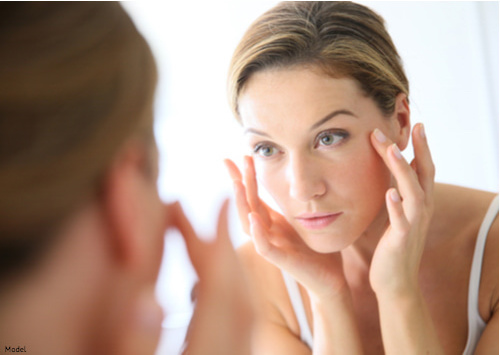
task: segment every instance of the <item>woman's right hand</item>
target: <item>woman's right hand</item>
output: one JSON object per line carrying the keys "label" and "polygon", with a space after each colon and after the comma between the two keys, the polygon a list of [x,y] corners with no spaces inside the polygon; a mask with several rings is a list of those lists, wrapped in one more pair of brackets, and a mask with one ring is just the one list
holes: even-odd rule
{"label": "woman's right hand", "polygon": [[226,159],[225,163],[234,184],[235,197],[240,221],[244,230],[252,239],[257,253],[276,266],[292,275],[295,279],[305,287],[310,296],[320,300],[330,298],[348,290],[347,282],[344,275],[340,253],[320,254],[309,248],[294,229],[281,214],[275,211],[259,198],[255,169],[253,159],[245,155],[244,177],[233,161]]}

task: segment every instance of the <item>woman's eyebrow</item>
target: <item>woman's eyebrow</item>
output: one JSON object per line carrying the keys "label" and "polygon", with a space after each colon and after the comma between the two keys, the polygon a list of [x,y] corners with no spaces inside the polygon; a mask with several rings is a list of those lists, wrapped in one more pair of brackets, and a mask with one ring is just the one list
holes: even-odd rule
{"label": "woman's eyebrow", "polygon": [[348,115],[357,118],[355,114],[348,110],[344,109],[339,109],[341,110],[336,110],[330,113],[320,120],[311,126],[310,131],[312,131],[316,129],[331,119],[339,115]]}
{"label": "woman's eyebrow", "polygon": [[[312,131],[317,128],[319,127],[331,119],[339,115],[348,115],[357,118],[355,114],[350,111],[345,109],[340,109],[342,110],[336,110],[330,113],[320,120],[311,126],[310,131]],[[262,131],[252,128],[249,128],[245,129],[244,134],[250,133],[266,137],[271,138],[268,134]]]}
{"label": "woman's eyebrow", "polygon": [[271,138],[267,133],[260,131],[256,129],[251,128],[247,128],[246,130],[245,128],[244,134],[250,133],[262,136],[269,138]]}

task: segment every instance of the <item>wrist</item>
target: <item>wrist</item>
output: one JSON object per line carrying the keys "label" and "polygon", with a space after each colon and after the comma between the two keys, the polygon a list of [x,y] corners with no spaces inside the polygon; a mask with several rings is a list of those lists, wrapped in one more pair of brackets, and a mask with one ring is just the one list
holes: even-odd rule
{"label": "wrist", "polygon": [[314,336],[314,353],[329,354],[333,353],[350,354],[363,354],[363,349],[353,305],[350,288],[346,287],[333,294],[323,295],[319,297],[316,295],[310,295],[313,322]]}
{"label": "wrist", "polygon": [[350,289],[346,283],[345,285],[337,289],[333,292],[316,293],[308,290],[309,299],[310,299],[312,309],[325,310],[332,308],[342,307],[346,305],[352,306],[352,297]]}
{"label": "wrist", "polygon": [[420,291],[419,278],[418,274],[403,273],[402,275],[392,275],[391,277],[387,276],[383,278],[378,278],[373,275],[370,275],[370,284],[372,289],[377,297],[378,298],[387,298],[404,299],[412,297]]}
{"label": "wrist", "polygon": [[385,304],[386,306],[393,309],[396,308],[401,309],[417,307],[422,305],[423,301],[423,296],[420,289],[410,288],[405,289],[396,292],[392,291],[376,292],[376,298],[380,308],[384,308]]}

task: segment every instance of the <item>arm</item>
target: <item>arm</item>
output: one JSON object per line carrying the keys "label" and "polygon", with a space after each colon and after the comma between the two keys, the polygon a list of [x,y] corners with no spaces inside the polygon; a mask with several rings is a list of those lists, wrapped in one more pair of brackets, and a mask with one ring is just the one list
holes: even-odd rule
{"label": "arm", "polygon": [[227,200],[220,212],[217,230],[217,236],[213,242],[204,242],[198,238],[194,230],[179,205],[173,205],[171,218],[175,227],[180,231],[184,238],[189,255],[200,280],[197,287],[197,304],[186,337],[186,345],[185,354],[194,355],[245,355],[250,354],[250,348],[251,326],[253,319],[250,294],[244,279],[242,270],[230,240],[227,228]]}
{"label": "arm", "polygon": [[[236,199],[239,215],[244,229],[251,237],[257,253],[266,260],[280,269],[286,270],[306,289],[312,301],[313,321],[315,335],[313,354],[318,355],[323,354],[340,353],[357,354],[361,353],[361,343],[354,315],[350,291],[343,270],[341,253],[322,254],[314,252],[305,244],[297,233],[288,223],[283,216],[269,208],[258,196],[254,165],[251,157],[246,157],[244,179],[235,164],[230,161],[226,161],[227,166],[234,183]],[[256,351],[259,355],[268,349],[260,348]],[[288,351],[281,354],[294,354]]]}
{"label": "arm", "polygon": [[399,354],[403,353],[408,354],[444,354],[432,320],[425,302],[422,296],[418,292],[408,297],[378,297],[379,310],[383,341],[386,354]]}
{"label": "arm", "polygon": [[265,355],[277,355],[281,354],[294,355],[311,355],[311,350],[290,331],[287,327],[264,320],[260,322],[257,322],[252,347],[254,354]]}
{"label": "arm", "polygon": [[386,193],[386,202],[390,224],[376,248],[370,270],[370,281],[378,302],[383,342],[386,354],[444,354],[443,349],[437,334],[426,303],[421,292],[418,278],[421,259],[425,244],[428,228],[433,211],[434,168],[421,123],[413,129],[413,141],[415,158],[411,165],[406,162],[395,145],[377,131],[372,136],[372,143],[392,173],[397,183],[399,192],[392,188]]}
{"label": "arm", "polygon": [[[248,277],[253,293],[256,297],[257,319],[253,340],[253,350],[255,354],[262,355],[266,354],[273,355],[279,354],[294,355],[310,355],[311,351],[300,339],[298,333],[298,325],[290,324],[291,320],[285,320],[283,307],[276,306],[285,302],[288,296],[280,270],[256,253],[253,243],[248,243],[239,248],[238,253]],[[323,302],[309,294],[313,315],[314,341],[312,354],[351,354],[353,348],[361,343],[352,344],[352,339],[359,339],[351,333],[353,328],[357,331],[353,315],[350,295],[347,289],[347,293],[341,293],[336,299],[328,298]]]}
{"label": "arm", "polygon": [[483,263],[481,279],[485,283],[486,289],[491,291],[484,293],[486,294],[484,305],[488,305],[487,309],[490,316],[482,335],[476,348],[475,355],[482,355],[499,354],[499,298],[498,294],[499,284],[499,277],[498,273],[499,269],[499,221],[498,215],[491,227],[489,233],[485,248],[485,254],[483,259]]}
{"label": "arm", "polygon": [[314,322],[314,349],[313,354],[362,354],[363,351],[354,313],[351,295],[349,289],[339,294],[324,301],[310,295]]}
{"label": "arm", "polygon": [[252,293],[256,320],[254,324],[252,338],[252,353],[260,355],[277,355],[281,354],[298,355],[311,355],[311,351],[301,340],[298,334],[298,324],[293,324],[294,319],[286,308],[291,309],[291,305],[287,305],[288,295],[280,270],[260,256],[256,251],[252,242],[248,242],[238,248],[238,255],[242,264],[245,275]]}

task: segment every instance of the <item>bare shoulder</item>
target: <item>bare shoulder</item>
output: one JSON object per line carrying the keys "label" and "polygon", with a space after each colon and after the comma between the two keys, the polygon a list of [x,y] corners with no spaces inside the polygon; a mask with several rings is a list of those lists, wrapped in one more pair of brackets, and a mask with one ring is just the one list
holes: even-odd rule
{"label": "bare shoulder", "polygon": [[259,316],[272,323],[288,328],[293,332],[297,331],[298,327],[280,269],[267,261],[257,253],[252,242],[250,241],[237,248],[237,252],[247,276],[248,280],[256,298]]}
{"label": "bare shoulder", "polygon": [[[470,268],[479,230],[496,193],[450,185],[436,184],[435,195],[435,211],[433,221],[431,225],[432,237],[437,239],[441,238],[444,245],[453,245],[456,252],[460,253],[461,260],[470,262],[462,262],[467,269],[467,275]],[[499,258],[499,223],[497,214],[488,232],[483,257],[479,295],[479,310],[482,317],[485,321],[489,320],[498,306]]]}
{"label": "bare shoulder", "polygon": [[431,235],[439,238],[450,237],[456,242],[458,237],[468,243],[474,243],[480,226],[490,205],[496,194],[491,192],[444,184],[436,184],[434,199],[435,206],[434,211],[434,215],[431,224]]}
{"label": "bare shoulder", "polygon": [[492,192],[468,188],[459,186],[444,184],[436,184],[435,191],[435,201],[436,213],[442,216],[456,217],[459,216],[469,216],[466,220],[473,218],[483,219],[485,213],[496,194]]}
{"label": "bare shoulder", "polygon": [[[280,270],[272,264],[268,262],[258,254],[252,242],[250,241],[237,248],[237,253],[251,282],[255,282],[255,286],[259,289],[267,283],[274,284],[280,276]],[[264,288],[268,290],[268,287]]]}

